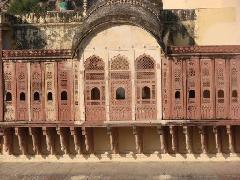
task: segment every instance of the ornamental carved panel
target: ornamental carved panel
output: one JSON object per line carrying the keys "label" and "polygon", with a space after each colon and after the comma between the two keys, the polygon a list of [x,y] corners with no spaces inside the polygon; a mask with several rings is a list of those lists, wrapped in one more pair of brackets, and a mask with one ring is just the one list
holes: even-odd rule
{"label": "ornamental carved panel", "polygon": [[171,99],[172,83],[172,69],[171,65],[172,61],[171,59],[163,58],[162,61],[162,96],[163,114],[163,119],[170,119],[171,117],[171,103],[172,97]]}
{"label": "ornamental carved panel", "polygon": [[214,60],[208,59],[202,59],[200,60],[201,68],[201,118],[204,119],[211,119],[215,118],[215,84],[214,79],[215,81],[214,68]]}
{"label": "ornamental carved panel", "polygon": [[240,98],[239,100],[240,84],[238,79],[240,76],[240,64],[239,59],[231,59],[230,62],[230,73],[229,71],[230,77],[230,91],[229,95],[230,105],[230,118],[233,119],[239,119],[240,117]]}
{"label": "ornamental carved panel", "polygon": [[183,73],[187,71],[186,70],[185,61],[183,60],[178,59],[174,59],[172,62],[172,118],[177,119],[181,119],[185,118],[186,113],[185,108],[185,103],[184,99],[186,95],[185,94],[185,83],[186,73]]}
{"label": "ornamental carved panel", "polygon": [[49,63],[44,63],[44,77],[45,83],[44,81],[45,105],[45,109],[46,121],[57,121],[58,119],[58,111],[57,96],[58,98],[57,89],[57,63],[55,62],[47,62]]}
{"label": "ornamental carved panel", "polygon": [[44,116],[44,108],[43,89],[43,85],[44,77],[42,64],[38,62],[34,62],[36,63],[31,63],[30,69],[31,73],[31,117],[32,121],[42,121],[45,119]]}
{"label": "ornamental carved panel", "polygon": [[131,104],[132,98],[131,81],[131,77],[130,66],[128,61],[127,58],[121,55],[117,55],[111,59],[110,66],[110,116],[110,120],[115,121],[127,120],[131,120],[132,119],[131,115],[132,111]]}
{"label": "ornamental carved panel", "polygon": [[229,83],[228,76],[229,78],[228,63],[223,59],[215,59],[215,84],[216,90],[215,88],[216,98],[216,118],[220,119],[224,119],[228,117],[229,99]]}
{"label": "ornamental carved panel", "polygon": [[186,61],[187,68],[187,74],[186,72],[187,78],[187,119],[200,119],[200,80],[199,82],[200,76],[200,72],[199,59],[191,59]]}
{"label": "ornamental carved panel", "polygon": [[59,109],[58,114],[59,121],[72,121],[73,119],[72,104],[72,95],[73,79],[72,74],[73,76],[72,69],[72,62],[64,61],[60,62],[58,62],[58,105]]}
{"label": "ornamental carved panel", "polygon": [[104,66],[104,61],[99,57],[94,55],[86,59],[85,64],[85,97],[86,117],[86,121],[102,121],[106,120],[105,101],[105,82],[104,71],[105,73]]}
{"label": "ornamental carved panel", "polygon": [[13,62],[4,62],[3,65],[3,71],[4,93],[4,121],[14,121],[16,118],[16,82],[15,67],[15,63]]}
{"label": "ornamental carved panel", "polygon": [[156,120],[157,116],[156,101],[156,67],[155,60],[151,57],[145,54],[142,55],[136,59],[135,63],[136,77],[136,120]]}
{"label": "ornamental carved panel", "polygon": [[19,121],[28,121],[29,119],[29,111],[28,102],[29,98],[28,93],[28,71],[28,63],[18,62],[16,64],[16,72],[17,90],[17,115],[16,119]]}

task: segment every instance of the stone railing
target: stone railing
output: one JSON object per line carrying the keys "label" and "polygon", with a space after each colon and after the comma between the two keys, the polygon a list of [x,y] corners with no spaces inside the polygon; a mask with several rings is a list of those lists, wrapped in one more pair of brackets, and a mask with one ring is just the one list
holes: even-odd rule
{"label": "stone railing", "polygon": [[32,13],[20,15],[11,15],[6,13],[2,13],[0,16],[0,23],[3,24],[13,24],[11,25],[18,24],[40,24],[59,23],[68,23],[81,22],[83,18],[82,12],[70,11],[63,12],[59,12],[51,11],[53,12],[48,12],[40,14]]}
{"label": "stone railing", "polygon": [[170,9],[168,10],[162,10],[160,13],[161,19],[164,21],[183,21],[192,20],[196,20],[197,16],[196,11],[195,9]]}

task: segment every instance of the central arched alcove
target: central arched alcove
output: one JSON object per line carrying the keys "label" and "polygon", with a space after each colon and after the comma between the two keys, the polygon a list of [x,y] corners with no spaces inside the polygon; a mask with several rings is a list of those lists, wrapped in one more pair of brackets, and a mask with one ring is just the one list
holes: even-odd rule
{"label": "central arched alcove", "polygon": [[[95,36],[89,38],[88,42],[79,54],[80,63],[82,63],[85,68],[85,95],[85,103],[91,101],[90,96],[95,90],[91,92],[87,87],[98,87],[100,94],[100,100],[93,100],[106,103],[99,103],[92,104],[91,108],[87,108],[87,112],[86,121],[92,121],[87,117],[95,117],[99,113],[101,117],[105,117],[102,113],[106,113],[106,118],[102,118],[97,120],[122,121],[143,120],[145,121],[157,119],[157,105],[159,108],[159,112],[161,112],[161,81],[156,81],[157,78],[161,79],[161,48],[154,36],[145,30],[139,27],[126,24],[122,25],[112,26],[95,34]],[[88,69],[86,69],[86,64],[91,57],[97,57],[101,60],[104,67],[101,68],[101,73],[105,76],[101,76],[101,79],[96,79],[93,81],[86,81]],[[145,99],[145,93],[143,97],[137,97],[139,87],[145,90],[146,88],[146,96],[149,99]],[[139,68],[136,66],[138,61],[143,67]],[[100,112],[96,112],[96,109],[105,109]],[[95,72],[94,76],[98,77],[99,72]],[[95,108],[94,106],[99,106],[101,104],[101,108]],[[161,118],[161,113],[159,113],[158,118]],[[137,85],[137,77],[140,84]],[[144,104],[149,103],[149,106]],[[94,116],[91,115],[93,112]]]}

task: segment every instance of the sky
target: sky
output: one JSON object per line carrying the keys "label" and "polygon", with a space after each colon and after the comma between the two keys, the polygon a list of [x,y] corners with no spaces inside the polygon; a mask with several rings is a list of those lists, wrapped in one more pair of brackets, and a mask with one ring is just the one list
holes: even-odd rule
{"label": "sky", "polygon": [[240,10],[240,0],[162,0],[163,2],[164,9],[187,9],[204,8],[217,8],[234,7],[238,7]]}

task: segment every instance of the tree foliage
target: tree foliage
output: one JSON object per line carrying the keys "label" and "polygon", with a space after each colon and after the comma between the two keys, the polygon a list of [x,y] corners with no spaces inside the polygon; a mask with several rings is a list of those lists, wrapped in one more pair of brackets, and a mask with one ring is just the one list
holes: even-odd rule
{"label": "tree foliage", "polygon": [[9,13],[14,14],[23,14],[31,12],[35,12],[37,13],[42,12],[46,9],[45,8],[40,6],[40,3],[44,3],[44,0],[15,0],[11,1],[8,11]]}
{"label": "tree foliage", "polygon": [[[12,0],[8,9],[8,12],[12,14],[24,14],[32,12],[35,13],[41,13],[43,12],[56,10],[58,8],[55,6],[55,2],[57,1],[49,0]],[[82,5],[82,0],[62,0],[67,2],[67,9],[72,10],[79,10],[79,9]],[[74,7],[75,6],[77,7]]]}

